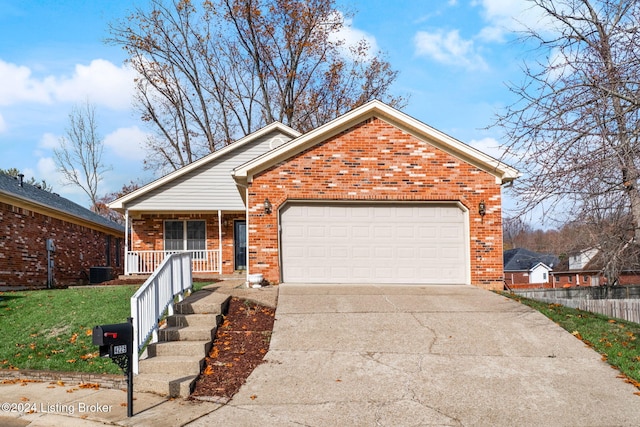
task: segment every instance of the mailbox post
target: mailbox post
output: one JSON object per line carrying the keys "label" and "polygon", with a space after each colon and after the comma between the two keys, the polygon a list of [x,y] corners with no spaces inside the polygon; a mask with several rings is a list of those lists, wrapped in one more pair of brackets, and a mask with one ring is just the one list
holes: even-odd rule
{"label": "mailbox post", "polygon": [[130,316],[127,323],[94,326],[92,339],[94,344],[100,347],[99,352],[101,357],[108,357],[121,368],[123,372],[127,377],[127,417],[133,417],[133,373],[132,369],[133,343],[133,320]]}

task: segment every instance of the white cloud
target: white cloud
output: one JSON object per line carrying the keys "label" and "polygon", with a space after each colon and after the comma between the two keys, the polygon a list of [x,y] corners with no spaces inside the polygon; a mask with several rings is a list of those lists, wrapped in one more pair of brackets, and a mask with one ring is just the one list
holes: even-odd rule
{"label": "white cloud", "polygon": [[144,160],[146,154],[144,150],[144,144],[148,136],[148,135],[136,126],[125,128],[120,128],[106,136],[104,140],[105,146],[111,149],[116,156],[129,160]]}
{"label": "white cloud", "polygon": [[63,101],[80,102],[89,99],[93,104],[104,105],[113,109],[127,109],[131,107],[132,95],[134,88],[133,84],[134,72],[127,66],[117,66],[106,60],[96,59],[87,66],[80,64],[76,65],[74,74],[69,78],[58,79],[49,77],[45,80],[51,84],[51,90],[55,95],[56,99]]}
{"label": "white cloud", "polygon": [[58,148],[60,144],[59,139],[59,137],[51,133],[47,133],[43,134],[38,145],[39,148],[50,149]]}
{"label": "white cloud", "polygon": [[480,41],[487,43],[503,43],[506,39],[507,31],[501,27],[493,26],[487,26],[482,29],[476,38]]}
{"label": "white cloud", "polygon": [[130,109],[133,90],[134,72],[127,66],[117,66],[106,60],[96,59],[88,65],[77,64],[72,75],[67,77],[51,75],[40,78],[33,75],[32,71],[29,67],[8,63],[0,60],[0,105],[14,105],[27,102],[43,104],[49,104],[53,102],[77,102],[87,100],[97,105],[103,105],[113,109]]}
{"label": "white cloud", "polygon": [[57,172],[57,168],[54,161],[52,157],[43,157],[38,160],[37,166],[38,176],[47,177],[55,177],[55,179],[59,179],[59,173]]}
{"label": "white cloud", "polygon": [[6,106],[21,102],[26,102],[49,103],[51,98],[43,82],[33,78],[31,74],[31,70],[27,67],[8,63],[0,60],[0,80],[3,84],[0,84],[0,105]]}
{"label": "white cloud", "polygon": [[481,32],[481,36],[487,37],[489,36],[494,37],[494,41],[503,41],[499,37],[503,39],[507,32],[520,31],[526,28],[541,30],[548,28],[549,22],[544,16],[541,9],[535,7],[530,3],[524,0],[475,0],[472,5],[480,7],[482,16],[488,24]]}
{"label": "white cloud", "polygon": [[330,35],[330,40],[334,42],[342,42],[341,50],[344,55],[351,57],[352,55],[349,51],[349,47],[355,47],[363,41],[369,46],[369,53],[371,57],[379,51],[379,48],[375,36],[357,28],[353,27],[353,19],[346,19],[341,12],[337,11],[337,15],[336,20],[343,20],[343,27],[336,33]]}
{"label": "white cloud", "polygon": [[472,70],[486,70],[488,67],[482,56],[478,53],[473,40],[466,40],[461,37],[458,30],[452,30],[447,32],[441,31],[433,32],[419,31],[415,36],[414,41],[417,55],[429,57],[438,62],[448,65],[460,66]]}

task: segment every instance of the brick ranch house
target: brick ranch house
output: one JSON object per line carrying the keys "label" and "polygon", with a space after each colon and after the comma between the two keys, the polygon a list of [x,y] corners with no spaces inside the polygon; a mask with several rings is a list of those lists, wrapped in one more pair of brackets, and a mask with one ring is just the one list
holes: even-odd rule
{"label": "brick ranch house", "polygon": [[125,258],[127,274],[149,273],[168,252],[192,250],[194,271],[213,271],[224,275],[243,269],[247,275],[260,274],[271,283],[370,283],[471,284],[490,289],[503,289],[501,186],[517,178],[517,170],[379,101],[371,101],[303,135],[280,123],[274,123],[111,203],[110,207],[125,214],[127,225],[126,239],[131,249]]}
{"label": "brick ranch house", "polygon": [[619,272],[616,283],[609,283],[606,278],[604,272],[606,268],[608,259],[597,248],[591,248],[570,254],[567,260],[559,266],[557,270],[552,273],[553,279],[554,287],[574,287],[595,286],[618,285],[640,285],[640,272],[633,260],[637,259],[637,255],[630,253],[625,253],[625,258],[629,263],[629,267],[623,269]]}
{"label": "brick ranch house", "polygon": [[13,289],[59,287],[89,283],[91,267],[108,267],[113,270],[113,274],[121,274],[123,270],[123,247],[124,227],[106,219],[58,195],[24,182],[22,175],[16,178],[0,173],[0,289]]}

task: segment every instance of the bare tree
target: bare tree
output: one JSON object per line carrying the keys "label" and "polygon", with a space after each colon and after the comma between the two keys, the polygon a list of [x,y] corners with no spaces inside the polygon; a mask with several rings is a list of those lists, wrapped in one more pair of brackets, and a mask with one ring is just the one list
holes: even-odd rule
{"label": "bare tree", "polygon": [[129,193],[138,189],[144,185],[141,181],[136,181],[132,180],[127,184],[123,185],[121,189],[117,191],[107,193],[97,199],[94,211],[100,215],[114,222],[124,225],[125,221],[124,215],[116,211],[109,208],[108,204],[116,199],[124,196]]}
{"label": "bare tree", "polygon": [[69,125],[66,130],[66,136],[60,137],[60,147],[54,150],[55,162],[59,172],[63,175],[65,185],[75,185],[82,189],[90,199],[92,210],[97,211],[98,195],[98,186],[103,176],[110,168],[102,165],[103,141],[97,131],[97,125],[95,111],[95,107],[87,101],[83,104],[74,106],[69,116]]}
{"label": "bare tree", "polygon": [[518,165],[524,175],[514,186],[522,212],[541,207],[545,214],[557,217],[563,214],[566,219],[577,219],[592,224],[627,214],[628,221],[616,222],[617,228],[594,227],[594,243],[607,237],[601,233],[615,234],[623,246],[633,240],[640,242],[640,143],[639,136],[640,90],[640,2],[633,0],[529,0],[533,8],[544,12],[546,27],[539,29],[530,29],[525,33],[526,41],[535,43],[542,59],[524,66],[525,80],[523,84],[510,87],[519,100],[498,117],[497,124],[505,130],[508,141],[506,150],[520,161]]}
{"label": "bare tree", "polygon": [[345,16],[336,9],[334,0],[217,0],[200,2],[184,0],[151,0],[149,10],[136,9],[127,20],[113,25],[111,42],[122,46],[130,56],[129,62],[138,73],[136,102],[143,118],[157,131],[155,137],[148,142],[147,168],[158,170],[176,169],[274,121],[279,121],[304,132],[374,98],[399,106],[405,102],[402,98],[389,95],[389,90],[397,75],[379,52],[373,52],[365,40],[348,47],[338,35],[345,25]]}

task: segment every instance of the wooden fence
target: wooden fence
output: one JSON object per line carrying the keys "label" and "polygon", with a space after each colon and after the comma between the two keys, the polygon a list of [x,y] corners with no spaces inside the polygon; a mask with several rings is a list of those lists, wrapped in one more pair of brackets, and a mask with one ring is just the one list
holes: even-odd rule
{"label": "wooden fence", "polygon": [[640,323],[640,299],[573,299],[544,297],[536,295],[527,295],[527,292],[516,292],[518,295],[544,302],[551,303],[560,304],[567,307],[579,309],[586,311],[602,314],[609,317],[617,318],[637,323]]}

